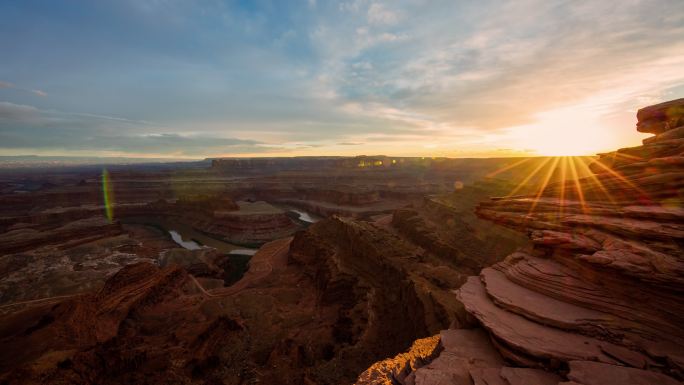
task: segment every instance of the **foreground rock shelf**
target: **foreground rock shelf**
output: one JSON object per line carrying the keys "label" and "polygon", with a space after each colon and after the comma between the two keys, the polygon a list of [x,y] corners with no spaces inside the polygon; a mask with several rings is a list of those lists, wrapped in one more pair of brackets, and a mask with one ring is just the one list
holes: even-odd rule
{"label": "foreground rock shelf", "polygon": [[[680,384],[684,376],[684,173],[684,98],[642,109],[638,113],[638,131],[657,134],[644,140],[644,145],[600,155],[589,167],[595,174],[587,178],[543,186],[536,195],[496,198],[478,205],[478,216],[527,233],[534,244],[532,252],[517,252],[473,277],[454,293],[481,328],[469,330],[445,330],[430,352],[412,351],[374,365],[359,377],[358,384],[539,384],[592,385],[623,384]],[[570,169],[588,166],[570,158],[560,158]]]}

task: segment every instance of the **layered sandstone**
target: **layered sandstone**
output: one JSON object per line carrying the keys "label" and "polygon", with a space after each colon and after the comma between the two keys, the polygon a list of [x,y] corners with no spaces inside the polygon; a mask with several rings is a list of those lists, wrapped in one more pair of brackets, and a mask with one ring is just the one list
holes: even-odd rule
{"label": "layered sandstone", "polygon": [[[459,361],[455,358],[469,351],[468,342],[462,342],[450,351],[444,334],[441,339],[442,353],[431,362],[406,374],[390,367],[373,377],[405,384],[584,384],[678,384],[684,377],[684,222],[684,98],[639,110],[638,131],[656,133],[642,145],[601,155],[590,167],[595,174],[588,178],[542,186],[535,195],[498,198],[479,205],[477,212],[481,217],[527,233],[535,246],[531,252],[517,252],[470,278],[455,294],[489,337],[478,342],[479,348],[494,347],[499,360],[489,360],[478,366],[471,361]],[[365,375],[359,378],[359,383],[384,383]],[[460,330],[449,330],[443,333],[466,333]]]}
{"label": "layered sandstone", "polygon": [[[634,148],[603,156],[602,162],[640,190],[607,171],[581,182],[583,194],[573,190],[574,183],[550,185],[537,196],[500,199],[481,205],[479,214],[511,228],[528,230],[537,249],[520,252],[468,279],[523,244],[520,233],[481,221],[472,214],[473,200],[485,192],[463,188],[463,183],[518,161],[482,160],[411,159],[412,164],[396,168],[387,157],[348,158],[341,169],[316,166],[316,159],[302,160],[302,169],[257,172],[259,162],[247,163],[248,175],[223,175],[220,170],[157,174],[114,173],[114,223],[105,220],[100,181],[86,178],[83,183],[0,197],[0,234],[7,249],[0,256],[0,290],[4,315],[0,317],[0,382],[19,383],[349,383],[374,362],[361,380],[370,383],[557,384],[561,379],[588,385],[605,380],[591,373],[602,369],[612,378],[635,378],[666,383],[679,375],[677,364],[681,321],[679,249],[681,245],[681,195],[677,195],[678,127],[659,134],[641,156]],[[164,231],[117,220],[135,217],[171,218],[205,234],[247,235],[237,240],[266,240],[290,234],[296,229],[279,204],[286,203],[325,215],[337,213],[347,217],[326,218],[290,237],[266,243],[251,260],[245,275],[230,280],[231,258],[208,249],[179,250]],[[533,169],[547,160],[530,160],[522,166]],[[70,294],[67,299],[54,289],[67,286]],[[156,264],[132,264],[145,259]],[[382,361],[408,349],[408,353]],[[452,291],[462,286],[458,298]]]}
{"label": "layered sandstone", "polygon": [[441,257],[442,263],[459,272],[469,274],[476,274],[481,268],[497,262],[518,248],[529,246],[528,238],[516,231],[493,224],[476,216],[473,209],[479,201],[502,191],[510,191],[510,185],[499,181],[488,181],[460,188],[452,193],[426,197],[420,201],[394,211],[390,225],[404,238],[431,253]]}
{"label": "layered sandstone", "polygon": [[187,273],[182,268],[170,267],[162,270],[148,263],[128,265],[107,281],[104,287],[96,293],[78,297],[51,307],[36,308],[2,320],[0,371],[3,383],[98,384],[135,383],[183,383],[196,376],[212,379],[208,371],[214,372],[218,355],[227,366],[220,372],[219,377],[232,378],[234,384],[240,383],[240,373],[244,368],[242,355],[246,352],[245,328],[236,320],[221,316],[208,318],[204,315],[192,295],[198,291]]}
{"label": "layered sandstone", "polygon": [[[387,214],[428,194],[453,191],[453,180],[463,172],[456,169],[424,174],[423,168],[404,173],[391,169],[345,169],[339,172],[312,167],[306,172],[235,177],[200,171],[159,173],[111,172],[113,222],[106,219],[100,178],[75,174],[66,182],[45,174],[54,184],[28,193],[0,196],[0,236],[4,241],[0,263],[0,326],[14,324],[0,340],[0,347],[22,351],[3,364],[0,377],[14,383],[40,383],[42,378],[77,383],[142,381],[136,372],[151,382],[210,381],[231,374],[236,381],[271,383],[349,383],[371,363],[406,349],[417,338],[428,336],[452,324],[466,323],[463,307],[448,291],[458,287],[472,269],[452,252],[460,249],[451,235],[460,214],[436,215],[440,208],[423,213],[423,205],[414,207],[429,228],[444,228],[437,236],[448,248],[423,247],[391,220],[363,221],[373,214]],[[148,312],[131,311],[124,302],[104,308],[80,293],[93,293],[117,281],[122,291],[137,290],[135,280],[126,279],[127,265],[142,261],[186,273],[182,290],[171,290]],[[116,336],[96,340],[81,337],[65,344],[64,339],[44,337],[36,346],[24,329],[68,322],[69,312],[51,312],[62,301],[93,308],[97,316],[83,318],[85,325],[107,323],[125,313],[131,315],[121,321]],[[345,216],[323,220],[295,236],[291,248],[289,238],[266,244],[250,259],[245,276],[240,269],[247,259],[227,254],[235,245],[216,251],[204,247],[192,251],[180,248],[164,229],[177,230],[184,240],[220,248],[214,241],[227,238],[246,243],[287,235],[304,226],[285,211],[292,206],[311,209],[325,216],[336,213]],[[227,335],[209,334],[213,347],[205,353],[175,347],[195,343],[181,338],[194,324],[176,321],[185,313],[199,316],[198,326],[216,325],[218,332],[234,321],[248,329],[238,344]],[[76,368],[80,382],[70,377],[72,368]],[[245,343],[248,352],[233,347]],[[93,357],[112,363],[92,362]]]}
{"label": "layered sandstone", "polygon": [[[285,211],[277,208],[264,201],[253,202],[241,201],[235,202],[228,198],[214,196],[198,200],[179,200],[175,202],[156,202],[147,206],[153,208],[156,212],[155,216],[186,224],[197,230],[232,243],[247,245],[258,245],[271,240],[290,236],[301,227],[290,218]],[[133,216],[132,213],[124,212],[121,216]]]}
{"label": "layered sandstone", "polygon": [[227,383],[349,383],[370,363],[408,348],[414,339],[435,333],[464,316],[463,309],[449,291],[462,283],[461,275],[443,270],[437,259],[379,226],[369,223],[336,217],[318,222],[294,237],[265,244],[252,258],[249,269],[242,279],[229,287],[210,287],[211,281],[194,276],[203,273],[197,265],[204,261],[208,272],[213,268],[202,251],[188,251],[191,255],[165,254],[160,263],[168,267],[161,269],[149,264],[130,265],[111,277],[97,294],[80,296],[54,306],[36,306],[0,319],[3,332],[0,339],[5,354],[0,356],[0,379],[12,383],[118,383],[127,382],[186,383],[194,381],[223,381]]}

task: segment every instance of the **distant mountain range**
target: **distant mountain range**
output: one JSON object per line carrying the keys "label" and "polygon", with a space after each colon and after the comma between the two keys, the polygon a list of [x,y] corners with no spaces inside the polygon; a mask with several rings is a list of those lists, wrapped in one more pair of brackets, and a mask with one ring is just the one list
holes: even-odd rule
{"label": "distant mountain range", "polygon": [[0,168],[41,167],[85,166],[88,165],[111,165],[134,164],[157,163],[197,162],[199,159],[154,158],[109,157],[48,156],[28,155],[19,155],[17,156],[0,156]]}

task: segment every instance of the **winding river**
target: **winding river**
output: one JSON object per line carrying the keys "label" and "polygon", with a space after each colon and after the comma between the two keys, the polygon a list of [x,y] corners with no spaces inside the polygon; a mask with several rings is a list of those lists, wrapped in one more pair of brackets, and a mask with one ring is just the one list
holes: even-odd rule
{"label": "winding river", "polygon": [[192,240],[186,241],[183,240],[181,234],[180,234],[174,230],[170,230],[168,231],[171,236],[171,237],[176,243],[189,250],[197,250],[203,248],[199,244]]}
{"label": "winding river", "polygon": [[291,209],[289,210],[299,215],[299,220],[309,223],[313,223],[317,222],[317,219],[314,219],[309,213],[299,210],[295,209]]}

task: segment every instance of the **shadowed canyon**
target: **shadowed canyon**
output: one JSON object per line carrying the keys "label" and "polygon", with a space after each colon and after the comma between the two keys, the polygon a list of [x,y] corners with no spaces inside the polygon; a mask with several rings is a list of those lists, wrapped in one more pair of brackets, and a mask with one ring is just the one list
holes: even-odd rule
{"label": "shadowed canyon", "polygon": [[342,157],[226,158],[166,165],[0,169],[0,384],[265,384],[540,385],[681,384],[684,370],[684,98],[643,108],[637,114],[637,131],[654,134],[640,145],[590,157],[557,157],[466,159],[376,156]]}

